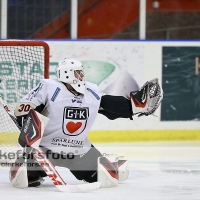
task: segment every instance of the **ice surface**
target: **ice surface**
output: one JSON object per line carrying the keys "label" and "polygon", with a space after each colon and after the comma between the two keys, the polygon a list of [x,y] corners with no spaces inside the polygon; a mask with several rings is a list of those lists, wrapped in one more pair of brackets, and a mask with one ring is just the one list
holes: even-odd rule
{"label": "ice surface", "polygon": [[[3,200],[58,200],[62,199],[77,200],[152,200],[200,200],[200,143],[189,142],[173,143],[175,142],[165,143],[153,143],[147,142],[149,143],[103,144],[94,145],[102,152],[111,153],[125,153],[129,161],[129,166],[130,174],[128,180],[121,183],[116,187],[110,188],[102,188],[92,191],[81,193],[65,193],[58,191],[48,178],[46,178],[44,183],[40,187],[36,188],[17,189],[12,187],[8,178],[8,167],[0,166],[0,199]],[[67,183],[72,184],[78,184],[82,183],[74,178],[72,174],[67,169],[61,168],[57,168]]]}

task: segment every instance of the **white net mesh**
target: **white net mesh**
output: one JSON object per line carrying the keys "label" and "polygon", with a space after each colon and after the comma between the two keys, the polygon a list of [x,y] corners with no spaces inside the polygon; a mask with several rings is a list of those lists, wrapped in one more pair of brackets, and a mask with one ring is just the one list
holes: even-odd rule
{"label": "white net mesh", "polygon": [[[6,104],[7,103],[12,113],[13,112],[16,104],[19,100],[23,96],[32,88],[36,86],[39,82],[41,78],[48,78],[48,73],[47,75],[49,64],[48,62],[49,52],[47,48],[49,46],[45,42],[17,41],[13,42],[9,41],[1,41],[0,44],[0,95]],[[1,104],[0,107],[0,161],[5,160],[11,160],[8,155],[13,155],[20,147],[18,144],[18,140],[19,132],[15,125],[12,121],[8,114],[5,111]]]}

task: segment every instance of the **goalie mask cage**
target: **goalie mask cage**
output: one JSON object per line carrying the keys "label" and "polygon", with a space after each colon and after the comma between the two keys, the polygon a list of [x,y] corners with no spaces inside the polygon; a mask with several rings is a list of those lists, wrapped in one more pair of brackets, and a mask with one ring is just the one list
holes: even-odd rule
{"label": "goalie mask cage", "polygon": [[[41,78],[49,78],[49,48],[48,44],[42,41],[11,40],[4,40],[0,42],[0,94],[3,100],[8,106],[11,112],[13,112],[15,108],[16,104],[27,92],[38,84]],[[1,104],[0,109],[0,162],[13,162],[16,157],[16,152],[20,153],[21,149],[18,142],[19,131]]]}

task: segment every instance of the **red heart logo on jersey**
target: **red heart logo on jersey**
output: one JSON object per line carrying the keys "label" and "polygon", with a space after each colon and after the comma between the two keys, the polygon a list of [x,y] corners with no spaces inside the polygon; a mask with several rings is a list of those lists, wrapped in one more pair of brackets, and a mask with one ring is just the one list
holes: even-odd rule
{"label": "red heart logo on jersey", "polygon": [[72,134],[78,130],[82,125],[82,123],[80,122],[75,123],[73,122],[68,122],[66,125],[66,129]]}

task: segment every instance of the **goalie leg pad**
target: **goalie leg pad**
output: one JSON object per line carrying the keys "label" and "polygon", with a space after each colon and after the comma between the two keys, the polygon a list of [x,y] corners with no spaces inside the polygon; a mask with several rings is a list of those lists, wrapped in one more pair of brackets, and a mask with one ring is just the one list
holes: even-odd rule
{"label": "goalie leg pad", "polygon": [[107,157],[103,156],[98,158],[98,171],[97,178],[100,183],[101,181],[101,187],[112,187],[117,186],[119,181],[118,170],[118,157],[116,156],[111,156]]}
{"label": "goalie leg pad", "polygon": [[124,156],[126,155],[121,153],[117,154],[111,154],[103,153],[103,156],[107,157],[114,156],[118,157],[118,175],[119,183],[126,180],[126,178],[127,180],[129,176],[128,161],[128,160],[126,156]]}
{"label": "goalie leg pad", "polygon": [[13,165],[10,169],[9,176],[10,181],[13,187],[20,188],[27,188],[28,186],[28,182],[27,169],[27,165],[23,157],[21,157],[17,158],[17,159]]}
{"label": "goalie leg pad", "polygon": [[119,178],[119,182],[125,181],[128,177],[129,175],[128,162],[127,158],[123,155],[119,155],[118,162],[118,166]]}

